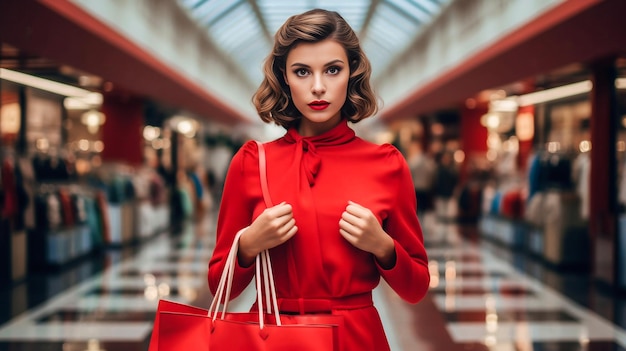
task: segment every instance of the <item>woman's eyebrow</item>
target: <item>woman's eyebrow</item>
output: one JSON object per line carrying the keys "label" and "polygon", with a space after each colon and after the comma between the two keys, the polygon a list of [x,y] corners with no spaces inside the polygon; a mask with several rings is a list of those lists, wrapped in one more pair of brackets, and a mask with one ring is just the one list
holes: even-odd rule
{"label": "woman's eyebrow", "polygon": [[336,60],[331,61],[324,65],[327,66],[328,66],[339,63],[344,63],[343,60],[339,59],[334,59]]}
{"label": "woman's eyebrow", "polygon": [[[343,60],[339,59],[335,59],[325,64],[324,66],[328,66],[339,63],[344,63]],[[299,67],[310,68],[310,66],[306,64],[302,63],[296,62],[292,64],[291,67]]]}

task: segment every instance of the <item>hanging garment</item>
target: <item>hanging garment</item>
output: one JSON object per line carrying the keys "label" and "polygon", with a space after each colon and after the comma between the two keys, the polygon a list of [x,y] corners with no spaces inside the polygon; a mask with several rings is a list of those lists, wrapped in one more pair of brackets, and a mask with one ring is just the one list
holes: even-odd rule
{"label": "hanging garment", "polygon": [[60,227],[63,223],[61,203],[57,193],[49,193],[46,197],[46,209],[48,228],[51,229],[56,229]]}
{"label": "hanging garment", "polygon": [[74,215],[74,211],[72,203],[71,195],[67,189],[59,189],[58,193],[60,202],[61,203],[62,219],[63,225],[70,227],[74,226],[75,222]]}

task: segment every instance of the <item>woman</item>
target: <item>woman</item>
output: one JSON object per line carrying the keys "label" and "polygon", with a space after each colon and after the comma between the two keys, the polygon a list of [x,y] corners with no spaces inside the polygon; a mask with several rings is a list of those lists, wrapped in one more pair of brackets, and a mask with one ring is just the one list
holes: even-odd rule
{"label": "woman", "polygon": [[372,290],[378,285],[381,275],[404,300],[415,303],[424,296],[430,282],[421,228],[416,213],[416,204],[410,172],[401,153],[390,145],[377,145],[357,138],[347,122],[357,122],[374,114],[377,109],[376,100],[369,83],[371,68],[354,32],[338,13],[317,9],[289,18],[275,35],[275,46],[264,67],[265,79],[252,99],[263,121],[276,123],[287,129],[286,136],[265,144],[269,189],[276,206],[265,208],[259,179],[258,148],[254,142],[248,142],[234,155],[226,180],[218,221],[216,247],[209,265],[208,279],[211,290],[215,292],[229,248],[237,232],[247,227],[241,237],[233,290],[234,296],[242,292],[254,277],[254,256],[269,248],[273,264],[280,310],[284,313],[330,313],[344,316],[345,328],[341,333],[343,350],[388,350],[389,346],[377,311],[372,303]]}

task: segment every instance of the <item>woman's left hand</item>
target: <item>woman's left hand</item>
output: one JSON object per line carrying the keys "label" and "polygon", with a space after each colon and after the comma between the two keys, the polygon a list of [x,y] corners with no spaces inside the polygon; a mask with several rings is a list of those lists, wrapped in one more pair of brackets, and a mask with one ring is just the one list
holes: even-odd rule
{"label": "woman's left hand", "polygon": [[340,229],[340,234],[350,243],[354,246],[362,250],[373,254],[384,268],[392,268],[395,264],[395,244],[393,240],[383,229],[378,220],[371,210],[354,202],[349,201],[348,205],[342,215],[339,223]]}

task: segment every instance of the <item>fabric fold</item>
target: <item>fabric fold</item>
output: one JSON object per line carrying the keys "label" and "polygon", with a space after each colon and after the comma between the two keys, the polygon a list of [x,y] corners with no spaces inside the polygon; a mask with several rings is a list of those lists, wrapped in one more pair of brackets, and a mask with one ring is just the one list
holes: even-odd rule
{"label": "fabric fold", "polygon": [[284,138],[285,142],[295,144],[296,150],[295,162],[299,163],[301,167],[298,167],[307,179],[309,186],[314,186],[316,177],[322,165],[321,158],[317,152],[317,148],[340,145],[349,142],[355,138],[355,133],[348,125],[348,121],[344,120],[338,125],[325,133],[316,136],[308,137],[304,137],[299,134],[296,128],[289,129]]}

